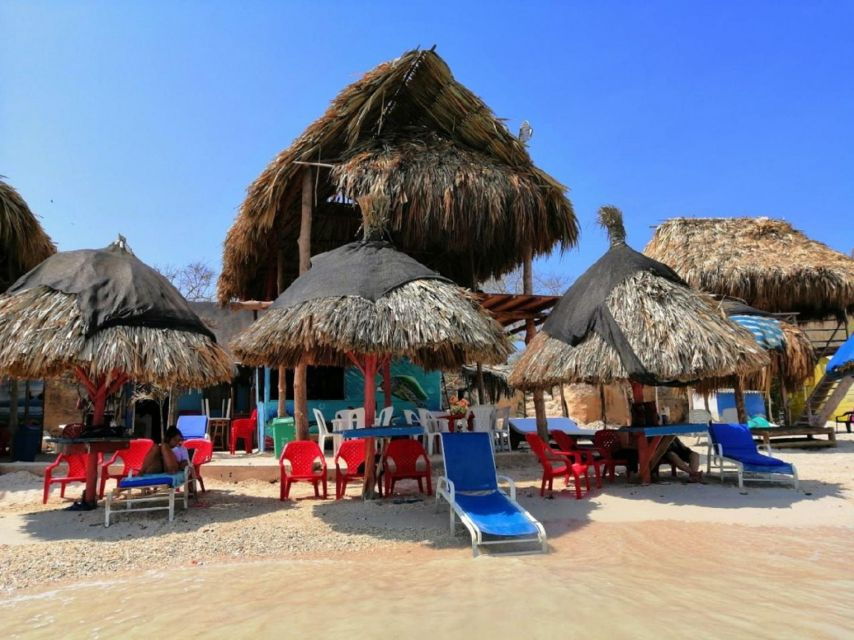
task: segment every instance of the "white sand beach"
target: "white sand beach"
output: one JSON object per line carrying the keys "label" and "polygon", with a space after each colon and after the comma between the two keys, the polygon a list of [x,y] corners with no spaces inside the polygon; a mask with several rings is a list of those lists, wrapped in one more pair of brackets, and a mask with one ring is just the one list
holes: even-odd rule
{"label": "white sand beach", "polygon": [[[742,494],[731,480],[722,486],[714,476],[701,485],[669,479],[646,488],[617,481],[579,501],[567,490],[548,500],[538,496],[538,469],[533,460],[506,470],[520,484],[520,502],[545,524],[552,552],[546,556],[471,559],[468,534],[448,535],[446,509],[436,514],[433,499],[422,499],[403,483],[399,499],[364,503],[355,496],[341,501],[310,499],[308,486],[295,486],[296,501],[279,502],[277,484],[250,480],[232,484],[208,480],[208,493],[169,524],[161,514],[133,514],[104,529],[103,512],[69,513],[56,494],[42,507],[39,478],[20,473],[0,476],[0,572],[4,593],[0,616],[12,622],[12,636],[39,628],[50,638],[67,614],[84,621],[79,637],[87,637],[93,628],[110,634],[138,610],[154,617],[154,628],[164,628],[198,597],[205,601],[206,620],[183,619],[187,629],[215,631],[213,637],[227,636],[238,618],[234,608],[269,600],[269,607],[254,607],[248,628],[261,637],[278,635],[285,610],[289,628],[314,628],[319,638],[347,628],[339,617],[368,622],[382,610],[384,623],[403,637],[428,637],[455,621],[496,637],[538,637],[565,627],[564,617],[605,630],[614,637],[649,637],[663,633],[662,624],[698,637],[719,637],[725,629],[735,634],[761,622],[773,637],[844,637],[854,623],[849,603],[854,587],[848,567],[854,558],[849,542],[854,529],[854,437],[842,436],[837,449],[777,452],[797,465],[802,481],[799,492],[785,486],[748,485]],[[780,619],[778,613],[796,605],[801,614]],[[422,617],[436,627],[409,627]],[[247,601],[235,606],[235,592]],[[531,616],[540,616],[534,634]]]}

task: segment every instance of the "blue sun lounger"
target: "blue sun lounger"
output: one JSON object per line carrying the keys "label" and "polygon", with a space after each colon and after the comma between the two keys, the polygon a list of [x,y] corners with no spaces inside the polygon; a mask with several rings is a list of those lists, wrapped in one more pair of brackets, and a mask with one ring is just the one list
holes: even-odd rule
{"label": "blue sun lounger", "polygon": [[[191,473],[185,469],[175,474],[147,474],[127,477],[120,480],[116,488],[107,496],[105,510],[105,527],[109,527],[111,519],[119,512],[123,513],[162,510],[168,510],[168,518],[170,522],[174,519],[176,491],[182,488],[183,509],[188,509],[189,484],[191,479]],[[154,490],[154,493],[144,493],[136,497],[132,494],[134,489]]]}
{"label": "blue sun lounger", "polygon": [[737,475],[739,489],[743,489],[743,483],[746,476],[749,480],[772,482],[792,482],[796,490],[799,486],[797,471],[794,465],[768,455],[760,454],[748,426],[739,424],[714,424],[709,425],[709,451],[707,457],[707,474],[714,465],[719,470],[722,484],[726,471],[734,471]]}
{"label": "blue sun lounger", "polygon": [[[547,551],[546,535],[543,526],[516,502],[515,484],[508,476],[497,476],[490,433],[442,433],[442,452],[446,474],[439,478],[436,494],[437,510],[442,498],[450,504],[450,534],[455,535],[455,516],[459,518],[471,535],[473,556],[480,555],[480,546],[495,545],[522,545],[537,544],[535,549],[520,551],[515,553],[543,553]],[[510,496],[497,487],[499,479],[509,482]]]}

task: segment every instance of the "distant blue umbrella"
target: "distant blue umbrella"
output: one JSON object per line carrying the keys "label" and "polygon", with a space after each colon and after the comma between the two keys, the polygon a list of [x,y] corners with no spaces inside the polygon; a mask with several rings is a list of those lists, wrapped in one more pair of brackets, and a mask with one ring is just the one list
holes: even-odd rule
{"label": "distant blue umbrella", "polygon": [[752,315],[739,315],[729,315],[729,319],[749,330],[754,336],[758,344],[767,350],[772,350],[783,349],[785,344],[785,340],[780,321],[774,318]]}
{"label": "distant blue umbrella", "polygon": [[826,375],[831,378],[841,378],[847,375],[854,375],[854,335],[852,335],[842,345],[837,351],[828,363],[826,369]]}

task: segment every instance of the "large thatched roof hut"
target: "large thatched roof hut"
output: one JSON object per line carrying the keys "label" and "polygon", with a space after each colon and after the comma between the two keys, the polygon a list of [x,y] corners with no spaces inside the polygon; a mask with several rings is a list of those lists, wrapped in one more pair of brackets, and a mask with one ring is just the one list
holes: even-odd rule
{"label": "large thatched roof hut", "polygon": [[611,248],[568,289],[538,334],[515,365],[509,381],[514,387],[525,389],[544,388],[567,382],[603,383],[626,380],[652,385],[685,385],[701,379],[748,372],[768,365],[768,358],[748,331],[728,320],[711,298],[692,289],[667,266],[638,253],[626,244],[621,212],[613,207],[602,207],[599,221],[609,229]]}
{"label": "large thatched roof hut", "polygon": [[707,292],[741,299],[751,306],[770,312],[799,312],[799,319],[823,318],[847,310],[854,310],[854,259],[811,239],[784,220],[740,217],[736,218],[674,218],[659,225],[644,252],[648,257],[667,263],[691,286]]}
{"label": "large thatched roof hut", "polygon": [[4,292],[19,277],[56,252],[56,248],[50,237],[46,234],[22,197],[11,185],[0,179],[0,293]]}
{"label": "large thatched roof hut", "polygon": [[232,366],[229,357],[216,343],[214,336],[191,309],[178,291],[161,275],[135,257],[120,238],[119,242],[100,250],[79,250],[55,254],[19,279],[0,299],[0,374],[23,378],[51,378],[74,372],[94,398],[96,419],[107,397],[128,380],[165,387],[201,387],[231,379]]}
{"label": "large thatched roof hut", "polygon": [[507,272],[521,263],[525,251],[537,254],[574,245],[578,234],[577,222],[563,186],[533,164],[524,144],[514,136],[479,97],[455,80],[447,64],[432,50],[414,50],[379,66],[345,88],[332,102],[325,114],[307,128],[288,148],[281,152],[248,189],[248,194],[225,241],[222,275],[218,285],[219,300],[266,298],[299,275],[296,245],[300,229],[306,171],[317,170],[313,178],[313,217],[310,240],[313,253],[324,252],[355,240],[362,221],[357,201],[370,192],[388,199],[387,237],[400,249],[441,274],[465,285]]}

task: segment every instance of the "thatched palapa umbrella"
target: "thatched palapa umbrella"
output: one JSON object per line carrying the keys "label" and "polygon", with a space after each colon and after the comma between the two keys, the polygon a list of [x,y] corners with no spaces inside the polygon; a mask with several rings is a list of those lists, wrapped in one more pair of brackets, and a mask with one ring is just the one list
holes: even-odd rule
{"label": "thatched palapa umbrella", "polygon": [[[4,291],[23,274],[56,252],[56,248],[49,236],[45,233],[37,219],[21,196],[11,185],[0,179],[0,294]],[[14,457],[15,433],[17,429],[18,395],[18,381],[12,377],[10,384],[10,400],[9,431],[12,453]]]}
{"label": "thatched palapa umbrella", "polygon": [[754,218],[674,218],[659,225],[644,252],[649,257],[667,263],[689,284],[699,290],[743,300],[749,305],[773,313],[798,312],[798,320],[820,319],[854,309],[854,259],[809,238],[786,221],[764,217]]}
{"label": "thatched palapa umbrella", "polygon": [[667,266],[641,254],[626,245],[621,211],[607,205],[599,210],[600,223],[608,229],[611,248],[569,288],[515,366],[510,378],[511,385],[522,389],[545,388],[559,384],[578,382],[602,384],[625,380],[656,386],[685,385],[704,378],[749,372],[768,365],[768,358],[747,330],[729,321],[715,306],[711,298],[692,289]]}
{"label": "thatched palapa umbrella", "polygon": [[37,219],[18,192],[9,184],[0,179],[0,292],[4,291],[19,277],[56,252],[56,248],[49,236],[45,233]]}
{"label": "thatched palapa umbrella", "polygon": [[[254,366],[294,367],[299,364],[338,365],[355,364],[364,375],[364,401],[367,426],[374,425],[376,376],[385,363],[396,357],[406,357],[427,369],[452,369],[469,362],[499,363],[505,361],[512,348],[500,325],[481,308],[465,290],[401,252],[382,238],[381,225],[365,216],[365,240],[352,243],[313,257],[310,269],[294,281],[276,300],[264,315],[232,342],[232,349],[242,362]],[[365,495],[372,495],[373,465],[368,464],[365,483]],[[373,459],[373,438],[369,442],[368,461]]]}
{"label": "thatched palapa umbrella", "polygon": [[[93,404],[93,427],[102,426],[107,399],[129,380],[165,387],[201,387],[231,379],[231,360],[216,343],[214,336],[190,308],[185,299],[164,277],[135,257],[120,235],[119,241],[104,249],[71,251],[55,254],[23,276],[0,298],[0,374],[26,378],[50,378],[73,372],[86,389]],[[94,485],[90,488],[87,477],[86,501],[94,502]]]}

